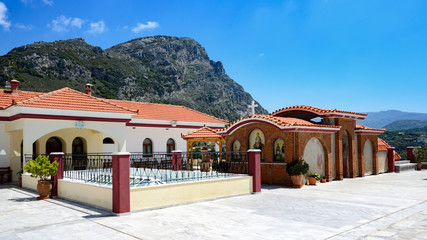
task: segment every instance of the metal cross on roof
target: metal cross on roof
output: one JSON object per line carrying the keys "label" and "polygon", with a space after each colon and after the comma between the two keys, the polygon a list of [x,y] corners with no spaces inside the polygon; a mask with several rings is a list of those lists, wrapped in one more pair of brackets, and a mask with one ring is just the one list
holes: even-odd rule
{"label": "metal cross on roof", "polygon": [[258,104],[255,104],[254,100],[253,99],[251,105],[248,105],[248,108],[251,108],[252,112],[252,115],[255,115],[255,107],[258,107]]}

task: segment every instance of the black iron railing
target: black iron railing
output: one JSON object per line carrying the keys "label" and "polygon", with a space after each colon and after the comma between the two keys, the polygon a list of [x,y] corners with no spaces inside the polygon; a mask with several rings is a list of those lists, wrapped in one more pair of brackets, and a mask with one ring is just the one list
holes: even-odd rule
{"label": "black iron railing", "polygon": [[83,181],[98,184],[112,184],[112,154],[65,154],[63,160],[64,178]]}

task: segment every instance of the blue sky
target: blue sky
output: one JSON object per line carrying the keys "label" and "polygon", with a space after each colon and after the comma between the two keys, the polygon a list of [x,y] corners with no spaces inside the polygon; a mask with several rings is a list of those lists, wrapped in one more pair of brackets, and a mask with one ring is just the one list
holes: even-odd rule
{"label": "blue sky", "polygon": [[46,0],[0,0],[0,55],[5,54],[13,48],[38,41],[50,41],[82,37],[90,44],[104,48],[139,37],[155,35],[167,35],[193,38],[204,46],[212,61],[221,61],[228,75],[237,82],[270,112],[286,106],[303,104],[312,106],[361,112],[367,112],[394,109],[412,112],[427,112],[427,1],[336,0],[290,1],[183,1],[142,1]]}

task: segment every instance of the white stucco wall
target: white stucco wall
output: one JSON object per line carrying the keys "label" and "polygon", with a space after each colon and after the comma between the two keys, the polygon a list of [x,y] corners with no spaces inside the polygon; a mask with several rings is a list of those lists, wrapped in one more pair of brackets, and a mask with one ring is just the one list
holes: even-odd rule
{"label": "white stucco wall", "polygon": [[387,151],[379,151],[378,154],[378,161],[379,169],[379,173],[384,173],[388,171],[388,164]]}
{"label": "white stucco wall", "polygon": [[171,138],[175,141],[175,149],[178,150],[186,151],[186,141],[182,139],[181,135],[197,129],[179,128],[170,128],[169,127],[167,131],[166,128],[154,127],[127,127],[126,130],[127,147],[127,151],[132,152],[143,152],[143,142],[145,138],[151,139],[153,148],[153,152],[167,152],[166,144],[168,139]]}
{"label": "white stucco wall", "polygon": [[368,139],[365,143],[364,148],[364,161],[365,175],[369,175],[373,174],[373,149],[372,144]]}
{"label": "white stucco wall", "polygon": [[316,138],[311,138],[306,145],[304,151],[304,159],[309,165],[309,173],[317,173],[322,176],[325,176],[325,156],[322,145],[321,145],[320,141]]}
{"label": "white stucco wall", "polygon": [[0,167],[5,167],[10,166],[10,160],[9,162],[10,156],[10,148],[9,133],[8,135],[5,131],[5,127],[4,122],[0,122]]}

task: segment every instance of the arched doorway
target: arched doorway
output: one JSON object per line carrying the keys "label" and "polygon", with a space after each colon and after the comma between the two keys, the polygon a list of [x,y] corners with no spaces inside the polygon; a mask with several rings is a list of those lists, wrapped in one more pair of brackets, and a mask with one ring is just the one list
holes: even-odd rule
{"label": "arched doorway", "polygon": [[325,155],[322,144],[321,143],[318,138],[311,138],[307,143],[304,150],[304,159],[309,165],[309,172],[313,173],[317,173],[322,176],[325,176]]}
{"label": "arched doorway", "polygon": [[372,175],[373,173],[373,148],[372,144],[370,140],[366,140],[364,147],[364,152],[363,150],[364,158],[364,171],[365,175]]}
{"label": "arched doorway", "polygon": [[52,137],[48,139],[46,143],[46,154],[50,154],[52,152],[63,152],[62,148],[62,144],[61,140],[56,137]]}
{"label": "arched doorway", "polygon": [[259,129],[253,129],[249,136],[249,149],[260,149],[261,151],[261,161],[264,161],[265,159],[265,138],[263,132]]}
{"label": "arched doorway", "polygon": [[77,137],[73,140],[72,145],[72,152],[73,156],[75,154],[83,154],[85,153],[84,148],[84,143],[82,139],[78,137]]}
{"label": "arched doorway", "polygon": [[350,156],[349,139],[349,135],[347,131],[344,131],[343,135],[342,136],[342,148],[343,166],[343,177],[347,178],[348,177],[350,176],[350,172],[349,171],[350,167],[349,164]]}
{"label": "arched doorway", "polygon": [[152,142],[149,138],[145,138],[147,139],[144,139],[143,144],[143,154],[146,156],[152,156]]}
{"label": "arched doorway", "polygon": [[171,138],[170,137],[167,141],[166,148],[167,146],[167,153],[172,153],[173,150],[174,152],[175,148],[175,141]]}

